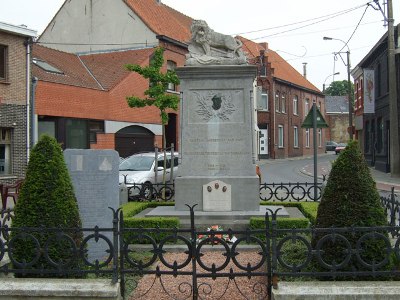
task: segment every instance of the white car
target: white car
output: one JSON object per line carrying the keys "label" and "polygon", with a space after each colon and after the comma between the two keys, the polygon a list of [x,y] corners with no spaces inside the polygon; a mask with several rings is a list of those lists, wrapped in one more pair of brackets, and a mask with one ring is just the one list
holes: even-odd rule
{"label": "white car", "polygon": [[[128,189],[129,196],[130,200],[139,197],[139,196],[146,199],[151,199],[154,195],[156,191],[154,184],[162,184],[163,180],[164,162],[164,155],[161,151],[157,156],[157,161],[155,152],[148,152],[146,153],[135,154],[123,160],[119,166],[119,184],[125,183]],[[172,156],[171,152],[166,152],[166,182],[171,183],[176,177],[178,169],[178,153],[174,152]]]}

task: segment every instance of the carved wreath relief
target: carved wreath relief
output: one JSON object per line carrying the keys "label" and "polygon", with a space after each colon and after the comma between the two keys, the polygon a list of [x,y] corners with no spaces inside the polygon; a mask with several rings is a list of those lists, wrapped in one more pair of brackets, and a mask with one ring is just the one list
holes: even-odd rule
{"label": "carved wreath relief", "polygon": [[202,120],[207,122],[213,118],[222,121],[230,121],[232,115],[236,110],[236,108],[232,101],[232,96],[230,92],[217,92],[210,91],[206,92],[193,92],[198,108],[196,111]]}

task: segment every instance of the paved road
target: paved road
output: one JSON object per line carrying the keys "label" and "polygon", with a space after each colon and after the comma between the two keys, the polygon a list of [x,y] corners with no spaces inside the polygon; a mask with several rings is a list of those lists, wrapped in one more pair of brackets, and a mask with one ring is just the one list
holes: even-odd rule
{"label": "paved road", "polygon": [[[298,157],[294,158],[269,160],[262,160],[258,162],[263,177],[262,178],[264,182],[270,183],[275,182],[275,183],[286,182],[313,182],[314,168],[313,157]],[[381,191],[390,191],[393,186],[396,192],[400,194],[400,178],[392,178],[389,173],[386,173],[378,171],[373,168],[370,168],[371,174],[374,179],[377,183],[377,188]],[[328,175],[331,169],[331,163],[338,157],[332,152],[327,152],[329,153],[319,155],[317,161],[317,172],[319,180],[320,181],[323,175]]]}

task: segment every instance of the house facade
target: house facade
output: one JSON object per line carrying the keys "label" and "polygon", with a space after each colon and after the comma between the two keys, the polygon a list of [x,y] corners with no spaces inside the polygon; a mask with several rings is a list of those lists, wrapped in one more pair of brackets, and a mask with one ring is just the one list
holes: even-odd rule
{"label": "house facade", "polygon": [[[324,94],[275,52],[269,48],[267,43],[258,44],[242,37],[239,37],[243,44],[243,48],[249,58],[249,62],[258,66],[258,73],[256,85],[259,91],[256,95],[256,114],[258,131],[257,136],[258,149],[257,158],[282,158],[309,155],[313,155],[313,130],[300,128],[305,118],[315,102],[321,113],[324,113],[325,107]],[[325,133],[323,129],[317,129],[317,145],[319,154],[324,151],[325,139]]]}
{"label": "house facade", "polygon": [[[135,151],[142,151],[161,144],[161,126],[158,114],[153,108],[133,109],[127,106],[125,97],[131,95],[142,96],[149,83],[136,75],[123,70],[123,64],[133,63],[134,54],[158,46],[164,47],[165,69],[184,66],[188,42],[191,36],[190,29],[193,19],[165,5],[159,0],[71,0],[65,2],[38,40],[38,61],[50,62],[62,71],[75,75],[73,70],[67,70],[72,64],[58,64],[55,53],[60,53],[64,56],[72,55],[69,61],[74,62],[81,71],[73,83],[69,81],[69,77],[53,74],[48,78],[49,72],[44,73],[40,66],[35,66],[35,71],[39,80],[36,89],[37,112],[39,132],[51,131],[65,147],[114,148],[123,156],[128,155],[127,149],[140,145]],[[264,49],[265,54],[263,58],[267,72],[257,77],[257,84],[260,88],[260,103],[265,103],[266,107],[259,107],[257,115],[258,158],[280,158],[313,154],[312,130],[301,130],[302,121],[314,102],[324,111],[323,94],[278,55],[263,46],[247,41],[243,47],[248,54],[250,63],[257,63],[260,59],[260,50]],[[177,112],[171,112],[170,119],[167,129],[167,147],[172,142],[179,151],[179,120]],[[74,137],[70,136],[68,126],[86,136],[84,141],[73,144]],[[324,135],[321,129],[318,134],[319,138],[319,151],[323,151]],[[151,53],[148,53],[148,58],[139,62],[144,65],[148,64]],[[179,87],[172,87],[171,92],[178,93]],[[81,85],[83,78],[88,81]],[[74,126],[69,119],[74,119]],[[50,54],[51,49],[56,52]]]}
{"label": "house facade", "polygon": [[29,134],[30,128],[30,71],[30,63],[31,43],[33,38],[36,37],[36,31],[27,28],[23,26],[17,26],[0,22],[0,183],[10,183],[19,178],[23,178],[26,170],[31,143]]}
{"label": "house facade", "polygon": [[[39,135],[46,132],[56,137],[64,148],[116,149],[123,158],[139,151],[151,151],[162,146],[162,127],[158,109],[154,107],[138,108],[129,108],[125,97],[134,95],[142,98],[150,83],[137,74],[124,69],[126,64],[148,65],[155,47],[160,46],[165,49],[163,71],[184,65],[187,48],[186,41],[190,39],[190,27],[192,19],[155,0],[127,1],[119,0],[113,1],[103,0],[89,1],[74,0],[65,2],[38,40],[38,44],[34,50],[34,73],[38,80],[36,91],[37,114]],[[179,120],[177,111],[169,111],[169,124],[166,128],[167,147],[173,144],[179,151]],[[169,92],[179,95],[178,87],[170,86]],[[60,72],[52,72],[51,68],[46,69],[45,64],[49,64]]]}
{"label": "house facade", "polygon": [[[355,108],[355,113],[358,119],[356,122],[356,128],[360,129],[358,137],[360,139],[365,158],[368,164],[378,170],[385,172],[390,172],[390,122],[389,99],[388,70],[388,62],[387,57],[388,53],[387,40],[387,32],[360,62],[353,71],[352,74],[355,81],[355,91],[356,95]],[[397,78],[399,78],[400,65],[398,60],[396,60],[396,70]],[[397,86],[399,84],[397,79]]]}

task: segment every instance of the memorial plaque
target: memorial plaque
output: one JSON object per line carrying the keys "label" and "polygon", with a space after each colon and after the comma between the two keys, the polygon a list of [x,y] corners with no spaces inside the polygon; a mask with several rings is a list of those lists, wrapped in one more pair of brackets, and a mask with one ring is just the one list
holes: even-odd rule
{"label": "memorial plaque", "polygon": [[230,185],[218,180],[216,180],[203,185],[203,211],[231,211],[231,187]]}

